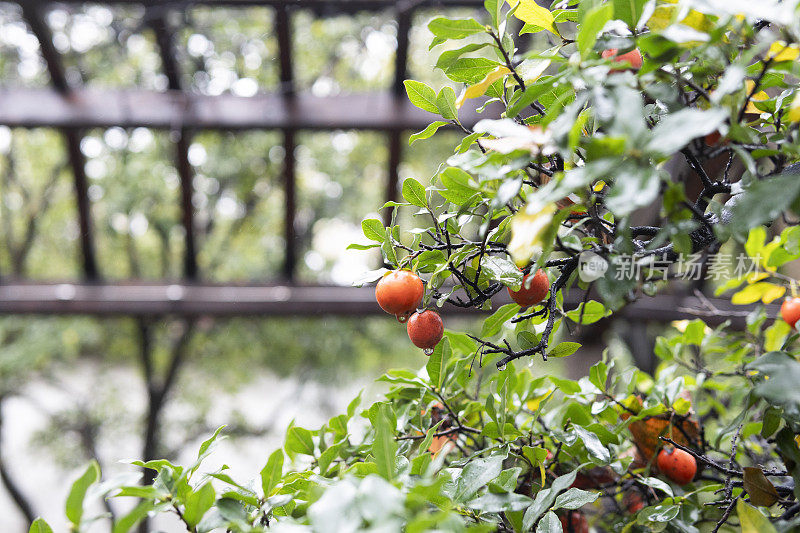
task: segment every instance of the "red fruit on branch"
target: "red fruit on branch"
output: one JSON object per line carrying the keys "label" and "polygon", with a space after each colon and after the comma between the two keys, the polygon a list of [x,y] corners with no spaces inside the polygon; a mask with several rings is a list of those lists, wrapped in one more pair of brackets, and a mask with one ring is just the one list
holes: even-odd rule
{"label": "red fruit on branch", "polygon": [[794,327],[800,318],[800,297],[792,297],[785,300],[781,306],[781,316],[783,320],[791,326]]}
{"label": "red fruit on branch", "polygon": [[428,355],[432,352],[434,347],[441,341],[444,329],[442,320],[439,314],[431,310],[423,310],[425,311],[415,313],[408,319],[407,330],[409,337],[414,345],[424,350]]}
{"label": "red fruit on branch", "polygon": [[[606,59],[611,59],[615,62],[620,63],[629,63],[630,65],[629,69],[634,71],[638,70],[642,67],[643,61],[642,55],[638,49],[634,49],[624,54],[618,55],[618,49],[611,48],[603,51],[600,56]],[[612,68],[609,72],[620,72],[628,69],[622,69]]]}
{"label": "red fruit on branch", "polygon": [[565,533],[589,533],[589,528],[588,521],[582,512],[574,510],[575,511],[570,511],[566,514],[561,516],[560,520],[562,527],[562,531]]}
{"label": "red fruit on branch", "polygon": [[697,464],[695,458],[690,454],[680,449],[670,447],[666,447],[659,452],[657,459],[657,465],[660,471],[671,480],[681,485],[685,485],[693,480],[697,470]]}
{"label": "red fruit on branch", "polygon": [[424,286],[421,278],[409,270],[398,270],[387,273],[378,283],[375,292],[376,299],[380,307],[388,313],[396,315],[398,321],[405,322],[421,302],[424,292]]}
{"label": "red fruit on branch", "polygon": [[550,283],[546,273],[540,268],[534,275],[528,274],[523,277],[522,286],[518,291],[514,291],[510,288],[508,288],[509,295],[513,301],[521,306],[526,307],[540,303],[547,295],[550,287]]}
{"label": "red fruit on branch", "polygon": [[636,490],[630,490],[625,493],[623,500],[623,504],[628,512],[628,513],[635,514],[645,507],[644,500],[641,493]]}

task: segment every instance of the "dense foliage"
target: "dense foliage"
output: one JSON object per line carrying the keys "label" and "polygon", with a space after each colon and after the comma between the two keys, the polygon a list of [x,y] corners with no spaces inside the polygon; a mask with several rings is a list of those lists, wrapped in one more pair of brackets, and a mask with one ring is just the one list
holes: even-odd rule
{"label": "dense foliage", "polygon": [[[424,307],[452,305],[489,309],[500,291],[520,289],[524,274],[543,268],[552,280],[543,304],[524,309],[514,302],[494,309],[477,336],[447,331],[421,371],[393,370],[379,379],[390,386],[382,400],[362,407],[360,398],[317,430],[290,426],[283,448],[272,453],[257,480],[234,480],[224,471],[199,470],[220,432],[202,445],[196,463],[181,467],[165,460],[133,463],[158,473],[152,486],[101,484],[98,466],[92,463],[73,487],[65,511],[77,531],[94,520],[83,513],[84,494],[139,499],[134,511],[113,523],[114,531],[127,531],[149,514],[172,514],[190,531],[361,531],[587,531],[587,521],[599,531],[793,531],[800,527],[800,413],[798,345],[791,324],[768,317],[761,304],[748,314],[741,332],[726,322],[713,330],[701,320],[683,321],[656,342],[659,367],[653,376],[604,356],[583,379],[571,380],[548,374],[546,360],[570,356],[581,346],[557,339],[567,324],[591,324],[680,274],[694,255],[705,272],[723,271],[733,277],[718,291],[735,290],[734,303],[771,303],[796,287],[778,268],[800,257],[800,232],[795,225],[800,185],[793,163],[799,156],[800,92],[797,87],[800,29],[795,2],[733,2],[725,0],[579,2],[544,8],[529,0],[507,3],[486,0],[485,20],[436,18],[429,23],[434,47],[444,47],[435,65],[463,90],[435,90],[422,82],[406,82],[410,102],[443,118],[410,139],[415,143],[449,124],[466,134],[429,186],[407,178],[389,226],[370,218],[361,225],[369,243],[354,248],[380,248],[387,267],[412,269],[426,280]],[[470,128],[459,121],[459,109],[476,101],[491,117]],[[688,469],[690,481],[670,473],[668,461],[656,458],[677,448]],[[751,268],[722,262],[719,249],[742,245]],[[509,20],[523,21],[519,34],[535,33],[531,48],[519,49]],[[658,224],[636,225],[636,210],[656,205]],[[585,290],[585,299],[576,308],[564,308],[564,290]],[[414,212],[412,229],[395,223],[401,211]],[[376,281],[386,273],[384,268],[364,278]],[[40,520],[33,531],[49,530]],[[720,313],[708,303],[706,314]]]}

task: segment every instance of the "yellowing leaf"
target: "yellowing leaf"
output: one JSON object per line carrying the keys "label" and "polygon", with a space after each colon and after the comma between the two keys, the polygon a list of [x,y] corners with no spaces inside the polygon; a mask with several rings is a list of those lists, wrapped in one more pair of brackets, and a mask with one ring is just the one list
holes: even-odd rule
{"label": "yellowing leaf", "polygon": [[791,103],[789,113],[788,111],[787,117],[790,122],[800,122],[800,91],[795,96]]}
{"label": "yellowing leaf", "polygon": [[763,506],[767,507],[771,506],[778,501],[779,497],[775,487],[766,477],[764,473],[760,468],[754,467],[744,467],[743,480],[743,485],[749,496],[752,503],[758,506]]}
{"label": "yellowing leaf", "polygon": [[745,287],[745,288],[733,295],[731,300],[734,305],[745,305],[753,303],[760,300],[765,303],[769,303],[785,294],[786,287],[766,282],[759,282]]}
{"label": "yellowing leaf", "polygon": [[603,189],[606,185],[605,181],[601,180],[600,180],[595,183],[593,187],[593,191],[598,192],[602,191]]}
{"label": "yellowing leaf", "polygon": [[461,94],[456,102],[456,107],[460,109],[466,99],[475,98],[483,95],[491,84],[507,75],[511,72],[507,67],[500,65],[490,72],[478,83],[469,87]]}
{"label": "yellowing leaf", "polygon": [[536,411],[541,403],[543,401],[553,394],[554,389],[550,388],[546,393],[539,396],[531,399],[526,402],[526,407],[532,411]]}
{"label": "yellowing leaf", "polygon": [[519,4],[519,6],[514,13],[517,18],[525,22],[545,29],[557,35],[560,35],[554,23],[554,18],[552,14],[547,8],[540,6],[533,0],[506,0],[509,5],[513,8]]}
{"label": "yellowing leaf", "polygon": [[652,31],[662,31],[674,23],[679,23],[699,31],[707,33],[714,27],[714,23],[704,14],[693,9],[681,20],[673,20],[679,13],[679,9],[677,5],[678,0],[665,0],[662,4],[658,6],[648,20],[647,25]]}
{"label": "yellowing leaf", "polygon": [[741,498],[737,502],[737,512],[739,519],[742,533],[775,533],[776,529],[768,519],[756,508],[746,503]]}
{"label": "yellowing leaf", "polygon": [[551,203],[539,208],[530,204],[513,216],[510,224],[512,236],[508,246],[509,253],[516,264],[521,267],[528,264],[533,257],[541,253],[543,249],[543,239],[557,210],[556,205]]}
{"label": "yellowing leaf", "polygon": [[[758,91],[751,97],[745,110],[746,114],[747,113],[759,114],[763,112],[756,107],[753,102],[766,100],[770,97],[763,91]],[[751,94],[755,86],[755,82],[749,79],[745,80],[746,94]]]}
{"label": "yellowing leaf", "polygon": [[776,62],[787,61],[794,61],[800,54],[800,47],[795,44],[788,45],[783,41],[777,41],[772,43],[766,55],[766,59],[771,59]]}
{"label": "yellowing leaf", "polygon": [[534,81],[538,79],[551,63],[551,59],[541,59],[539,60],[525,60],[517,67],[517,71],[524,81]]}
{"label": "yellowing leaf", "polygon": [[772,285],[772,287],[766,291],[762,297],[762,303],[768,304],[777,299],[783,297],[786,291],[786,287],[778,285]]}

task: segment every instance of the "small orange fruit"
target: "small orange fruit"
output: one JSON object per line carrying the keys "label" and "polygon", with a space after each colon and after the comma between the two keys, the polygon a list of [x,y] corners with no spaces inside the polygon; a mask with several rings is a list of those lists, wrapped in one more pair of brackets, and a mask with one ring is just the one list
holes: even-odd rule
{"label": "small orange fruit", "polygon": [[416,312],[408,319],[407,330],[409,337],[414,345],[424,350],[428,355],[432,353],[433,349],[442,339],[444,330],[443,326],[443,322],[439,314],[431,310],[425,310],[421,312]]}
{"label": "small orange fruit", "polygon": [[781,316],[783,320],[791,326],[794,327],[800,318],[800,297],[792,297],[785,300],[781,306]]}
{"label": "small orange fruit", "polygon": [[539,303],[547,296],[550,287],[550,283],[546,273],[540,268],[532,277],[531,274],[524,275],[521,288],[517,291],[514,291],[509,288],[507,289],[512,300],[521,306],[528,307]]}
{"label": "small orange fruit", "polygon": [[[624,54],[618,55],[618,49],[613,48],[605,50],[601,53],[601,57],[605,59],[613,59],[614,62],[621,63],[629,63],[630,65],[629,69],[634,71],[639,70],[643,64],[643,57],[638,49],[634,49]],[[628,69],[622,69],[612,68],[609,72],[621,72]]]}
{"label": "small orange fruit", "polygon": [[387,273],[377,284],[375,292],[377,302],[382,309],[388,313],[396,315],[398,321],[405,322],[410,314],[415,310],[421,301],[424,293],[424,285],[420,277],[408,270],[398,270]]}
{"label": "small orange fruit", "polygon": [[684,485],[692,481],[697,471],[697,464],[695,458],[690,454],[682,450],[671,447],[666,447],[659,452],[657,459],[657,465],[660,471],[670,479],[680,485]]}

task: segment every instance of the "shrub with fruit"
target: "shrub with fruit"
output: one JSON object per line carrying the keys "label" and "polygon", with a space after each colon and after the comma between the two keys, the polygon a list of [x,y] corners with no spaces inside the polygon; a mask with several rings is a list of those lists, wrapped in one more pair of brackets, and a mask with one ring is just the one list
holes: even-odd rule
{"label": "shrub with fruit", "polygon": [[[200,466],[218,435],[203,444],[196,462],[184,467],[163,459],[133,464],[158,472],[153,486],[99,484],[90,494],[137,501],[129,515],[115,518],[114,531],[127,531],[149,515],[167,513],[190,531],[576,531],[797,531],[800,526],[800,348],[794,327],[800,316],[796,287],[783,266],[800,257],[800,141],[797,134],[800,117],[800,20],[796,1],[656,0],[558,2],[548,9],[528,0],[486,0],[482,18],[430,20],[437,67],[458,87],[433,88],[416,80],[405,82],[411,103],[442,118],[409,139],[419,143],[446,126],[465,135],[432,179],[404,179],[401,201],[387,204],[389,224],[373,218],[362,222],[367,243],[353,248],[380,251],[385,267],[366,276],[382,309],[406,322],[411,342],[430,353],[421,370],[393,370],[380,378],[387,392],[374,403],[356,398],[343,413],[317,428],[289,427],[283,448],[273,452],[257,477],[235,480],[223,469],[208,472]],[[582,348],[565,339],[570,334],[668,286],[689,257],[696,257],[702,272],[716,272],[718,294],[731,294],[733,304],[756,304],[730,315],[699,297],[698,318],[675,323],[655,341],[656,370],[651,376],[631,365],[621,350],[611,347],[583,379],[562,378],[556,362]],[[67,502],[67,516],[79,530],[95,519],[83,512],[84,494],[101,475],[93,464],[77,481]],[[453,306],[486,311],[480,332],[449,331],[437,310]],[[756,268],[743,270],[708,259],[721,251],[742,251]],[[472,125],[460,120],[467,106],[480,108],[486,118]],[[579,304],[566,304],[567,292],[580,295]],[[653,220],[642,225],[639,210],[648,210]],[[784,296],[781,320],[773,307]]]}

